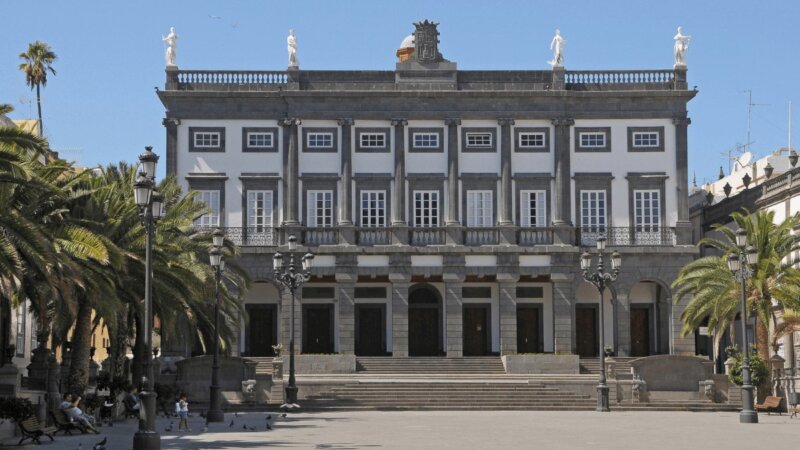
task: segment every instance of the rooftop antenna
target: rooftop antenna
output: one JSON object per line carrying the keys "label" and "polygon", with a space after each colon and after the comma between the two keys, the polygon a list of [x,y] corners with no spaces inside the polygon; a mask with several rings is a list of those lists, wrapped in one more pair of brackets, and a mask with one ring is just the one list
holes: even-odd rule
{"label": "rooftop antenna", "polygon": [[790,152],[792,149],[792,100],[789,100],[788,107],[788,146]]}
{"label": "rooftop antenna", "polygon": [[757,104],[752,102],[752,90],[750,89],[745,90],[747,91],[743,91],[748,93],[748,111],[747,126],[747,130],[746,151],[750,152],[750,146],[753,142],[751,140],[751,127],[752,121],[751,119],[753,106],[768,106],[768,104]]}

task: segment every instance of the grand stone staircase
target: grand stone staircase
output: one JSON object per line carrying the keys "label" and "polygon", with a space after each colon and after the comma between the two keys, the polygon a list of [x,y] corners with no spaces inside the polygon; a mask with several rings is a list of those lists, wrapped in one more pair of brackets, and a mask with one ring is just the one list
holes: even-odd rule
{"label": "grand stone staircase", "polygon": [[505,374],[504,366],[500,357],[466,357],[458,358],[436,357],[415,357],[403,358],[381,357],[358,357],[356,361],[356,372],[371,374]]}

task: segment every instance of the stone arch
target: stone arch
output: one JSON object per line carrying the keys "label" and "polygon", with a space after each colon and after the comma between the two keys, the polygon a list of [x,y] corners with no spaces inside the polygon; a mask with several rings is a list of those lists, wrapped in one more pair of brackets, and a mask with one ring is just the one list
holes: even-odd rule
{"label": "stone arch", "polygon": [[[628,308],[630,315],[629,329],[630,333],[630,356],[644,356],[656,354],[671,354],[672,344],[673,308],[671,287],[659,277],[651,276],[642,276],[628,287]],[[646,353],[644,349],[645,343],[647,348]],[[645,338],[647,342],[641,342]]]}
{"label": "stone arch", "polygon": [[[592,356],[586,351],[587,339],[595,339],[597,349],[593,355],[599,357],[599,332],[603,329],[604,346],[610,346],[616,354],[618,341],[617,320],[617,291],[614,285],[607,286],[603,296],[604,318],[602,328],[599,323],[599,296],[597,288],[589,282],[581,280],[576,288],[573,315],[573,342],[575,342],[576,353],[586,356]],[[592,330],[586,328],[587,320],[586,314],[590,314],[587,310],[593,310],[595,331],[594,337],[590,336]]]}

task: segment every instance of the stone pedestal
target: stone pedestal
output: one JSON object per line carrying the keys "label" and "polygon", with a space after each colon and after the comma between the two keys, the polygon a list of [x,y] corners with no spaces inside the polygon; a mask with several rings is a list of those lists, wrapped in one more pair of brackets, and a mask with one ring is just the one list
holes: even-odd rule
{"label": "stone pedestal", "polygon": [[0,368],[0,387],[2,387],[3,395],[5,396],[16,397],[21,387],[21,375],[18,368],[13,363],[8,363],[1,367]]}
{"label": "stone pedestal", "polygon": [[49,349],[43,346],[40,346],[32,351],[31,363],[27,366],[28,374],[28,385],[30,389],[39,390],[47,390],[47,380],[49,369],[49,360],[51,353]]}
{"label": "stone pedestal", "polygon": [[272,376],[274,380],[283,380],[283,373],[284,361],[280,358],[275,357],[272,361]]}

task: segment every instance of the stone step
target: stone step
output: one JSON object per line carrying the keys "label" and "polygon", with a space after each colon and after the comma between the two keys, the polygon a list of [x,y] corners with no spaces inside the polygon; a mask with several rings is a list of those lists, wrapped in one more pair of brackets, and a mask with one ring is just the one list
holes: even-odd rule
{"label": "stone step", "polygon": [[497,374],[506,373],[500,357],[467,357],[459,358],[437,357],[411,357],[405,358],[383,357],[357,357],[357,371],[361,373],[426,373],[449,374],[465,373],[486,374],[492,373]]}

